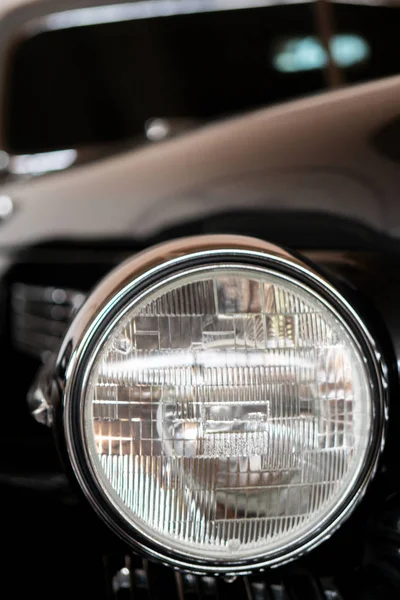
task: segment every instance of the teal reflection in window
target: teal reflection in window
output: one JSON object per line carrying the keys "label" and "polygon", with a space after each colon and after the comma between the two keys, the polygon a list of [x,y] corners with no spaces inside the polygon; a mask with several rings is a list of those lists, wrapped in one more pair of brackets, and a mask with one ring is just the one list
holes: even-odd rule
{"label": "teal reflection in window", "polygon": [[[285,73],[291,73],[321,69],[327,65],[328,61],[328,57],[326,52],[319,39],[313,36],[309,36],[302,38],[292,38],[281,42],[277,45],[273,59],[273,65],[279,71]],[[370,48],[367,41],[359,35],[353,34],[338,34],[333,37],[331,41],[331,50],[333,59],[339,67],[345,68],[353,66],[368,59],[370,55]]]}

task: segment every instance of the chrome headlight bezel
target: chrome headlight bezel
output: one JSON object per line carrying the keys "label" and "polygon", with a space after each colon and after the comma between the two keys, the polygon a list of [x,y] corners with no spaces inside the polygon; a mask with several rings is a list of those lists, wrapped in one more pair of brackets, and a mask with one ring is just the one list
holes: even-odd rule
{"label": "chrome headlight bezel", "polygon": [[[375,342],[357,313],[341,293],[334,288],[325,277],[300,259],[273,245],[255,239],[238,236],[201,236],[163,244],[134,257],[113,271],[89,297],[71,326],[58,356],[55,372],[58,387],[62,400],[60,407],[67,451],[75,476],[91,505],[105,522],[136,552],[181,569],[205,573],[245,573],[255,569],[278,565],[293,559],[314,547],[332,534],[352,511],[365,492],[367,485],[374,473],[383,443],[387,396],[386,368]],[[334,311],[367,362],[374,413],[373,430],[367,459],[351,495],[331,516],[329,520],[314,531],[312,538],[301,539],[288,550],[266,557],[227,563],[208,561],[186,557],[159,545],[129,525],[99,485],[86,448],[82,402],[94,349],[110,325],[131,301],[163,281],[165,277],[201,266],[227,263],[267,269],[289,277],[317,293],[330,309]]]}

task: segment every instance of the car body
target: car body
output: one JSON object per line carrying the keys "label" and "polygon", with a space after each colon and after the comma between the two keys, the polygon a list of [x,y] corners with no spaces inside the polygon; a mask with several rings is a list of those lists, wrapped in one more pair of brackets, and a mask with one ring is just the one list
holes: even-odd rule
{"label": "car body", "polygon": [[[400,75],[328,91],[297,99],[270,106],[221,120],[195,116],[194,121],[179,123],[173,136],[154,142],[145,135],[98,144],[69,147],[33,148],[29,153],[13,153],[7,143],[4,126],[0,138],[5,167],[0,196],[1,351],[3,358],[4,427],[0,436],[3,518],[10,521],[3,543],[8,550],[3,567],[4,578],[11,579],[15,597],[22,597],[33,590],[46,596],[76,593],[104,598],[146,595],[178,597],[232,595],[238,598],[396,598],[399,590],[398,540],[399,534],[398,439],[398,366],[400,359],[400,318],[397,308],[400,223],[399,117]],[[134,555],[102,524],[75,486],[64,476],[50,431],[32,419],[25,399],[43,362],[46,378],[70,321],[94,286],[123,260],[153,245],[180,238],[213,234],[236,234],[256,237],[292,250],[314,265],[346,295],[378,343],[385,360],[390,404],[386,444],[375,478],[354,513],[323,545],[289,565],[242,577],[214,578],[207,573],[176,571]],[[117,13],[130,21],[141,2],[113,4],[50,1],[25,3],[5,14],[0,24],[0,89],[7,89],[7,67],[12,48],[21,33],[44,31],[53,23],[54,31],[68,29],[90,16],[90,24],[111,22]],[[0,95],[0,113],[8,115],[7,94]],[[71,475],[67,454],[60,448],[66,471]],[[168,125],[172,115],[153,114]],[[172,9],[160,0],[165,12]]]}

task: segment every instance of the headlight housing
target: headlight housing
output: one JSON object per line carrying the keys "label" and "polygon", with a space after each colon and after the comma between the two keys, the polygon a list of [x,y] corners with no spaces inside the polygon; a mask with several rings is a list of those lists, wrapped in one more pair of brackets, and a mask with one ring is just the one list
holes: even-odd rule
{"label": "headlight housing", "polygon": [[63,396],[63,422],[68,453],[78,481],[95,509],[134,549],[178,567],[212,572],[232,573],[284,562],[315,546],[339,526],[360,498],[375,468],[383,439],[385,382],[380,356],[362,321],[341,294],[308,265],[276,247],[254,239],[231,236],[203,236],[162,245],[132,259],[113,272],[89,298],[69,331],[59,355],[57,373]]}

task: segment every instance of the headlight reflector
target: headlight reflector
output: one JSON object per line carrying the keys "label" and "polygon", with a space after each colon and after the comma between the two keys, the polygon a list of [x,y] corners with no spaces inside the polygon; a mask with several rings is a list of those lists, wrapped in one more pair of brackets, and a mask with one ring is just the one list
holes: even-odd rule
{"label": "headlight reflector", "polygon": [[92,345],[85,369],[80,405],[83,447],[92,476],[101,494],[127,529],[159,552],[165,552],[189,562],[218,565],[222,571],[254,561],[271,563],[309,545],[341,520],[373,468],[376,452],[371,458],[371,444],[375,447],[381,402],[371,384],[371,373],[365,350],[338,306],[305,279],[279,266],[253,264],[243,255],[230,262],[226,251],[223,259],[190,266],[185,259],[179,267],[152,281],[119,307]]}

